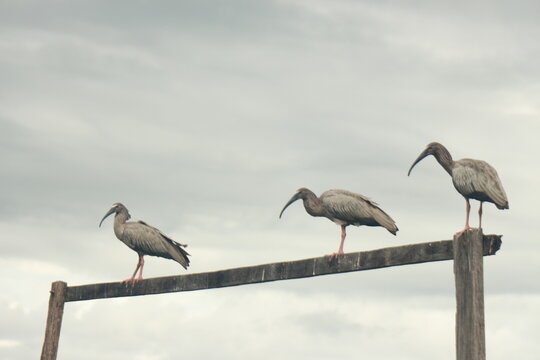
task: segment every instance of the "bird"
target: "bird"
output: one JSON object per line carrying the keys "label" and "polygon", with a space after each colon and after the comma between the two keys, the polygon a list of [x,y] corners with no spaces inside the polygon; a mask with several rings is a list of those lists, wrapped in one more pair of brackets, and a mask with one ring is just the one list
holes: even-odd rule
{"label": "bird", "polygon": [[[128,221],[131,217],[127,208],[121,203],[114,203],[102,219],[99,225],[99,228],[108,215],[115,214],[113,229],[116,237],[126,245],[137,253],[139,258],[136,268],[131,278],[124,281],[134,283],[143,279],[142,275],[144,264],[144,255],[148,255],[171,259],[177,262],[186,269],[189,265],[190,261],[188,257],[189,254],[184,249],[188,245],[178,243],[165,235],[159,230],[142,221]],[[138,278],[134,277],[140,269]]]}
{"label": "bird", "polygon": [[341,240],[339,248],[337,252],[329,255],[330,259],[344,254],[344,243],[346,236],[346,227],[350,225],[361,226],[359,225],[376,226],[380,226],[385,228],[395,236],[398,230],[394,220],[389,215],[379,208],[377,203],[362,195],[345,190],[338,189],[334,189],[323,192],[319,198],[310,190],[306,188],[300,188],[284,206],[279,216],[281,218],[286,208],[294,202],[301,199],[308,214],[315,217],[324,217],[341,226]]}
{"label": "bird", "polygon": [[451,177],[454,187],[466,199],[466,221],[464,229],[458,232],[458,237],[471,228],[469,224],[470,206],[469,199],[474,199],[480,201],[479,212],[479,228],[482,229],[482,208],[483,202],[489,202],[494,204],[499,209],[509,209],[509,204],[507,196],[498,175],[496,170],[486,162],[482,160],[472,159],[466,158],[454,161],[448,150],[441,144],[437,142],[431,142],[413,163],[409,170],[408,175],[409,176],[414,166],[424,158],[432,154],[438,162]]}

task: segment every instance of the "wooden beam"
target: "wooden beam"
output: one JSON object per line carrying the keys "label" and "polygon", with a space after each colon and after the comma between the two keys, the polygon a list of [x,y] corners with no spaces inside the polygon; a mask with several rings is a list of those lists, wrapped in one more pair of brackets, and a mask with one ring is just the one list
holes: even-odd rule
{"label": "wooden beam", "polygon": [[456,313],[456,360],[485,360],[486,356],[485,335],[484,310],[483,267],[483,252],[486,246],[482,242],[483,235],[481,229],[472,229],[459,236],[454,236],[454,266],[457,308]]}
{"label": "wooden beam", "polygon": [[50,294],[48,313],[46,325],[45,337],[42,349],[41,360],[55,360],[57,356],[58,347],[63,314],[65,299],[67,284],[61,281],[52,283]]}
{"label": "wooden beam", "polygon": [[[131,285],[118,282],[94,284],[68,287],[65,301],[78,301],[105,298],[132,296],[207,289],[300,278],[331,274],[365,270],[395,266],[453,259],[453,240],[431,242],[386,248],[375,250],[345,254],[330,262],[326,256],[295,261],[275,263],[209,272],[146,279]],[[500,235],[489,235],[484,237],[483,242],[484,255],[494,255],[500,247],[501,243]]]}

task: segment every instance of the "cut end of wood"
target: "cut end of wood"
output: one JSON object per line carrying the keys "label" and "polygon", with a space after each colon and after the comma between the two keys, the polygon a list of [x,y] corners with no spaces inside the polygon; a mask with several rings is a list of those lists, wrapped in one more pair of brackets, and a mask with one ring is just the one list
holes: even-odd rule
{"label": "cut end of wood", "polygon": [[501,248],[502,242],[502,235],[497,235],[492,234],[488,235],[484,235],[483,237],[484,247],[484,255],[492,255],[496,254],[499,249]]}
{"label": "cut end of wood", "polygon": [[502,235],[491,234],[487,235],[483,235],[482,229],[474,228],[460,234],[459,233],[454,235],[454,243],[456,240],[460,243],[464,242],[464,247],[469,239],[475,239],[481,236],[483,243],[483,255],[486,256],[495,255],[501,247],[502,243]]}

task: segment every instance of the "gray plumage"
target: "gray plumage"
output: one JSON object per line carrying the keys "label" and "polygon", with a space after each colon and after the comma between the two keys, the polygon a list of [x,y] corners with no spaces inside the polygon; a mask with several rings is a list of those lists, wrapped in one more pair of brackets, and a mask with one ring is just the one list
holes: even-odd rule
{"label": "gray plumage", "polygon": [[500,209],[509,209],[509,204],[506,194],[498,175],[495,169],[485,161],[467,158],[454,161],[446,148],[442,144],[435,142],[428,144],[425,150],[419,155],[410,168],[408,174],[409,175],[416,164],[429,155],[433,155],[439,163],[451,177],[454,186],[459,193],[466,199],[467,205],[467,219],[464,231],[469,228],[469,218],[470,206],[469,199],[474,199],[480,201],[480,207],[479,214],[481,228],[482,202],[490,202],[494,204]]}
{"label": "gray plumage", "polygon": [[481,160],[467,159],[463,159],[455,162],[452,169],[452,181],[457,191],[465,197],[471,199],[475,199],[479,201],[494,203],[498,209],[509,209],[509,203],[504,189],[495,169],[486,162]]}
{"label": "gray plumage", "polygon": [[120,203],[115,203],[102,219],[99,225],[110,215],[115,213],[114,225],[113,229],[116,237],[130,248],[138,253],[139,257],[139,262],[131,280],[132,282],[136,273],[139,268],[141,269],[139,279],[142,279],[142,271],[144,264],[143,256],[148,255],[171,259],[177,262],[186,269],[189,265],[190,261],[188,257],[189,254],[183,249],[188,245],[178,243],[162,233],[160,230],[149,225],[142,221],[128,221],[131,217],[126,207]]}
{"label": "gray plumage", "polygon": [[318,197],[310,190],[306,188],[300,188],[286,204],[279,215],[280,218],[287,207],[294,202],[301,199],[308,214],[315,217],[325,217],[342,227],[342,240],[338,252],[332,255],[338,255],[343,253],[343,243],[346,235],[345,228],[350,225],[361,226],[359,225],[374,226],[380,226],[385,228],[391,233],[395,235],[398,229],[393,219],[379,207],[377,203],[362,195],[345,190],[329,190],[325,192]]}

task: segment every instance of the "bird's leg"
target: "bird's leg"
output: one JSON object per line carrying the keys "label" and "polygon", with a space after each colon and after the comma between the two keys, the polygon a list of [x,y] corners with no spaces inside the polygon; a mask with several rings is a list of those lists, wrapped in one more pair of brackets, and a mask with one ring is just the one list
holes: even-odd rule
{"label": "bird's leg", "polygon": [[469,225],[470,206],[469,198],[468,200],[466,197],[466,223],[464,229],[462,230],[456,234],[458,237],[471,228]]}
{"label": "bird's leg", "polygon": [[337,254],[340,255],[344,254],[344,249],[343,251],[344,246],[344,242],[346,237],[346,227],[347,226],[343,225],[341,227],[341,240],[339,249]]}
{"label": "bird's leg", "polygon": [[482,227],[482,213],[483,215],[482,207],[483,203],[482,201],[480,202],[479,213],[478,211],[479,215],[479,229],[483,228]]}
{"label": "bird's leg", "polygon": [[332,260],[333,258],[344,254],[343,247],[344,249],[344,243],[346,236],[346,225],[342,225],[341,228],[341,240],[338,252],[329,255],[329,259]]}
{"label": "bird's leg", "polygon": [[[131,278],[125,280],[121,282],[123,283],[127,283],[132,282],[132,283],[138,280],[141,280],[142,278],[142,265],[144,265],[144,261],[142,258],[141,254],[137,254],[139,255],[139,259],[135,270]],[[135,276],[140,267],[141,269],[140,279],[135,280]],[[142,259],[142,263],[141,261]]]}
{"label": "bird's leg", "polygon": [[134,278],[136,274],[139,269],[140,265],[140,259],[137,264],[136,268],[131,278],[127,279],[123,281],[122,282],[122,283],[126,283],[133,282],[134,280]]}
{"label": "bird's leg", "polygon": [[140,254],[139,255],[140,261],[139,259],[140,266],[140,270],[139,275],[136,280],[137,281],[139,281],[143,279],[142,275],[144,264],[144,255]]}

